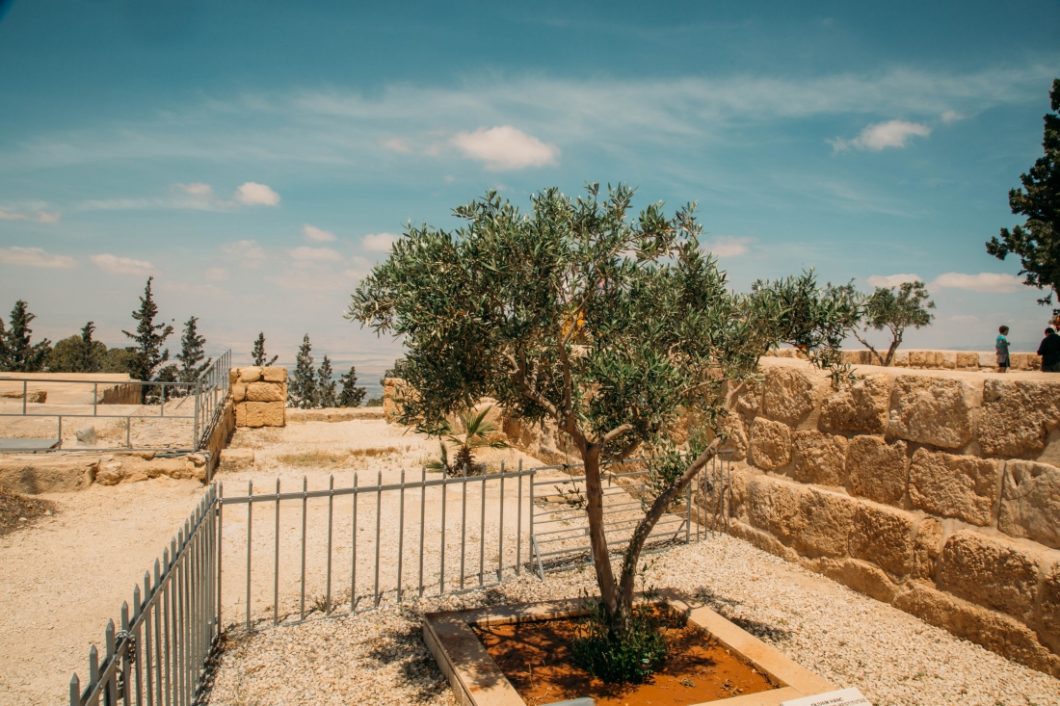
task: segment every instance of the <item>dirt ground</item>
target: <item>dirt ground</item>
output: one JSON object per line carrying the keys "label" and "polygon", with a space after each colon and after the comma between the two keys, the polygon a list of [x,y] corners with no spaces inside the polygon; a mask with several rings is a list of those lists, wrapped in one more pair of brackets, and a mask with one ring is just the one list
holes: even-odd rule
{"label": "dirt ground", "polygon": [[31,523],[39,517],[52,515],[56,509],[54,503],[39,499],[8,492],[0,487],[0,537],[17,529],[27,528]]}

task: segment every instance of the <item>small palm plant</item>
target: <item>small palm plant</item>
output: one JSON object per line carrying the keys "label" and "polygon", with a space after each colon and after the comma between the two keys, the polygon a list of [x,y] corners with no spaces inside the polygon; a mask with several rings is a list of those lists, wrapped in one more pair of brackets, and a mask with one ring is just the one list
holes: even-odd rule
{"label": "small palm plant", "polygon": [[[483,471],[482,465],[474,463],[473,450],[481,448],[507,448],[508,444],[503,440],[490,436],[497,431],[497,426],[485,419],[492,407],[487,407],[478,413],[470,410],[460,415],[462,431],[454,432],[447,420],[438,431],[438,436],[445,436],[440,442],[440,456],[438,460],[427,465],[429,469],[441,471],[450,476],[462,476],[477,475]],[[451,464],[447,443],[453,447],[455,454]]]}

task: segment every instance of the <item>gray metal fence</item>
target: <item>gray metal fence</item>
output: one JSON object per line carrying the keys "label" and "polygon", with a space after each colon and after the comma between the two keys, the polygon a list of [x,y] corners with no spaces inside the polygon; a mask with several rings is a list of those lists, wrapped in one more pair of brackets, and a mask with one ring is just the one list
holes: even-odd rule
{"label": "gray metal fence", "polygon": [[[245,493],[225,494],[221,484],[212,485],[154,569],[134,591],[131,606],[123,605],[119,629],[108,625],[102,662],[95,646],[90,653],[87,687],[74,675],[70,687],[70,705],[102,704],[196,704],[208,661],[225,627],[250,630],[271,624],[372,609],[389,600],[453,594],[497,584],[529,567],[543,577],[546,566],[589,558],[588,536],[579,499],[585,479],[567,465],[517,469],[470,477],[429,476],[426,471],[375,473],[362,483],[363,471],[345,477],[350,483],[337,488],[334,475],[327,477],[326,487],[311,487],[307,476],[297,488],[284,488],[279,480],[264,493],[249,482]],[[615,551],[626,544],[640,510],[644,469],[627,467],[606,472],[605,517]],[[691,487],[681,507],[662,519],[649,544],[697,540],[703,536],[693,514]],[[716,463],[694,483],[701,489],[719,477]]]}
{"label": "gray metal fence", "polygon": [[[198,451],[203,447],[220,415],[228,392],[228,372],[231,366],[231,350],[220,355],[194,382],[122,381],[92,380],[55,377],[45,379],[6,374],[0,382],[9,387],[14,387],[21,402],[14,411],[0,411],[6,432],[0,429],[0,436],[15,436],[39,443],[26,445],[26,450],[83,450],[96,452],[126,450],[163,450],[176,453]],[[83,445],[64,440],[64,433],[69,438],[72,424],[88,424],[96,420],[117,420],[119,424],[116,437],[108,431],[100,434],[107,439],[103,444],[86,441]],[[60,385],[85,389],[75,401],[60,404],[31,401],[34,392],[47,392],[47,387]],[[117,386],[132,394],[119,394],[115,400],[109,400]],[[41,428],[39,422],[54,419],[54,427]],[[132,410],[114,411],[118,405],[133,406]],[[143,431],[134,440],[134,425]],[[17,425],[30,425],[27,429],[17,430]]]}

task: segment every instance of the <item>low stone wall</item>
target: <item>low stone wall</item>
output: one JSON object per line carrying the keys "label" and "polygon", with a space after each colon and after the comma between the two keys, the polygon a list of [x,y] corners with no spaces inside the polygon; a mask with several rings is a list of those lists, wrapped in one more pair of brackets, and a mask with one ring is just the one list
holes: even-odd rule
{"label": "low stone wall", "polygon": [[288,389],[286,368],[275,366],[270,367],[251,366],[230,369],[230,392],[234,407],[235,427],[283,427],[286,423],[286,405]]}
{"label": "low stone wall", "polygon": [[[900,349],[896,352],[892,367],[946,370],[987,371],[997,371],[995,351],[912,350]],[[1035,352],[1011,352],[1010,356],[1011,370],[1039,371],[1041,364],[1041,359]],[[876,357],[867,349],[842,351],[843,362],[855,365],[879,365]],[[771,356],[782,358],[806,359],[798,350],[791,348],[772,350]]]}
{"label": "low stone wall", "polygon": [[[728,425],[736,460],[731,480],[729,515],[719,521],[731,533],[1027,665],[1060,677],[1060,381],[1043,374],[990,375],[878,369],[847,388],[833,389],[826,375],[799,361],[764,360],[764,383],[740,396]],[[702,507],[716,510],[716,498],[701,494]]]}
{"label": "low stone wall", "polygon": [[220,417],[210,436],[207,441],[205,451],[206,455],[205,482],[211,481],[220,463],[222,450],[228,445],[236,426],[235,404],[230,396],[225,401]]}

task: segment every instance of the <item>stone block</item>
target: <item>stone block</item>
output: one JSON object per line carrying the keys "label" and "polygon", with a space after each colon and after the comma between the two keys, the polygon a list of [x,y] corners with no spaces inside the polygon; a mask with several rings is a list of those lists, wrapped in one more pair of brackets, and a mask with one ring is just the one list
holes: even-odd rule
{"label": "stone block", "polygon": [[247,399],[247,384],[238,382],[236,382],[231,384],[230,391],[233,401],[237,403],[242,402]]}
{"label": "stone block", "polygon": [[845,495],[812,489],[801,496],[798,514],[789,529],[792,539],[792,545],[802,554],[810,557],[821,556],[846,556],[848,549],[848,542],[853,520],[857,507],[857,502]]}
{"label": "stone block", "polygon": [[837,559],[823,558],[809,562],[808,568],[823,574],[844,585],[863,594],[885,603],[892,603],[900,592],[899,586],[880,568],[870,563],[849,558]]}
{"label": "stone block", "polygon": [[792,429],[783,422],[772,421],[762,417],[756,417],[752,423],[750,434],[750,461],[756,466],[765,470],[775,470],[787,465],[790,461]]}
{"label": "stone block", "polygon": [[972,524],[983,526],[992,525],[994,520],[994,506],[1000,492],[1001,473],[997,463],[988,459],[929,451],[921,448],[914,453],[910,464],[909,497],[913,506],[935,515],[960,519]]}
{"label": "stone block", "polygon": [[254,402],[286,402],[286,398],[280,385],[266,382],[255,382],[247,385],[246,392],[246,400]]}
{"label": "stone block", "polygon": [[956,367],[959,369],[979,369],[979,354],[975,352],[958,352],[956,355]]}
{"label": "stone block", "polygon": [[908,361],[909,367],[918,367],[920,368],[928,366],[926,351],[916,350],[908,351]]}
{"label": "stone block", "polygon": [[984,383],[983,400],[978,432],[979,443],[984,455],[999,457],[1036,457],[1046,446],[1049,431],[1060,425],[1060,382],[1016,381],[990,379]]}
{"label": "stone block", "polygon": [[935,575],[942,549],[944,545],[945,533],[942,521],[932,517],[926,517],[918,523],[915,539],[913,563],[913,572],[916,577],[923,579],[929,579]]}
{"label": "stone block", "polygon": [[1060,562],[1053,564],[1046,573],[1044,579],[1039,588],[1039,594],[1032,623],[1041,641],[1056,653],[1060,653]]}
{"label": "stone block", "polygon": [[900,350],[896,352],[892,361],[892,365],[896,367],[907,367],[910,365],[909,358],[909,352],[907,351]]}
{"label": "stone block", "polygon": [[972,413],[977,403],[971,386],[961,380],[908,375],[897,377],[892,390],[887,435],[942,448],[957,449],[966,445],[973,438],[973,426]]}
{"label": "stone block", "polygon": [[843,436],[824,434],[812,430],[796,431],[792,445],[793,477],[801,482],[835,486],[843,486],[845,479],[845,460],[848,440]]}
{"label": "stone block", "polygon": [[725,439],[724,447],[732,450],[732,459],[738,461],[746,459],[748,447],[748,437],[744,423],[741,418],[735,415],[726,415],[720,419],[720,430]]}
{"label": "stone block", "polygon": [[[245,421],[244,426],[253,428],[262,427],[280,427],[285,426],[285,405],[281,402],[257,402],[249,401],[239,406],[245,408]],[[237,408],[237,426],[238,422],[238,406]]]}
{"label": "stone block", "polygon": [[978,352],[979,366],[982,369],[996,369],[996,354],[993,352]]}
{"label": "stone block", "polygon": [[872,505],[862,502],[857,504],[852,523],[849,542],[849,552],[852,557],[869,561],[896,576],[903,576],[911,572],[913,564],[916,534],[916,523],[913,517],[908,513],[895,509]]}
{"label": "stone block", "polygon": [[1032,630],[1012,617],[979,607],[922,584],[916,583],[895,599],[895,606],[931,624],[983,646],[1008,658],[1055,676],[1060,676],[1060,657],[1051,653],[1038,639]]}
{"label": "stone block", "polygon": [[248,426],[246,412],[246,403],[240,403],[235,405],[234,411],[235,415],[235,424],[237,428]]}
{"label": "stone block", "polygon": [[766,372],[762,405],[764,414],[772,420],[781,421],[794,426],[803,420],[814,408],[813,384],[799,369],[784,367],[774,367]]}
{"label": "stone block", "polygon": [[801,497],[809,491],[800,486],[789,482],[783,482],[765,475],[755,475],[748,480],[746,488],[746,499],[743,505],[750,523],[755,527],[768,532],[785,544],[791,544],[793,538],[801,529],[803,523],[800,513]]}
{"label": "stone block", "polygon": [[233,384],[238,381],[239,377],[239,368],[230,368],[228,372],[229,374],[229,385]]}
{"label": "stone block", "polygon": [[908,480],[907,446],[903,440],[888,444],[882,438],[871,436],[856,436],[849,442],[846,459],[846,488],[853,494],[868,498],[878,502],[897,505],[905,494]]}
{"label": "stone block", "polygon": [[758,548],[792,562],[797,562],[799,557],[796,551],[786,546],[767,532],[758,529],[738,520],[733,520],[728,527],[731,535],[749,542]]}
{"label": "stone block", "polygon": [[998,529],[1012,536],[1027,538],[1060,550],[1060,468],[1052,465],[1027,461],[1008,461],[1005,467],[998,520]]}
{"label": "stone block", "polygon": [[848,434],[865,433],[883,433],[886,427],[890,396],[891,376],[877,374],[864,377],[849,385],[843,385],[841,389],[831,394],[823,401],[817,427],[823,432]]}
{"label": "stone block", "polygon": [[939,588],[971,602],[1021,618],[1029,615],[1034,605],[1039,577],[1038,563],[1018,546],[988,538],[970,530],[964,530],[951,535],[944,545],[936,575],[936,583]]}
{"label": "stone block", "polygon": [[239,381],[246,383],[251,383],[260,381],[262,378],[262,368],[259,366],[247,366],[239,369]]}
{"label": "stone block", "polygon": [[262,368],[262,376],[265,382],[279,382],[286,383],[288,379],[288,372],[286,368],[278,366],[270,366]]}

